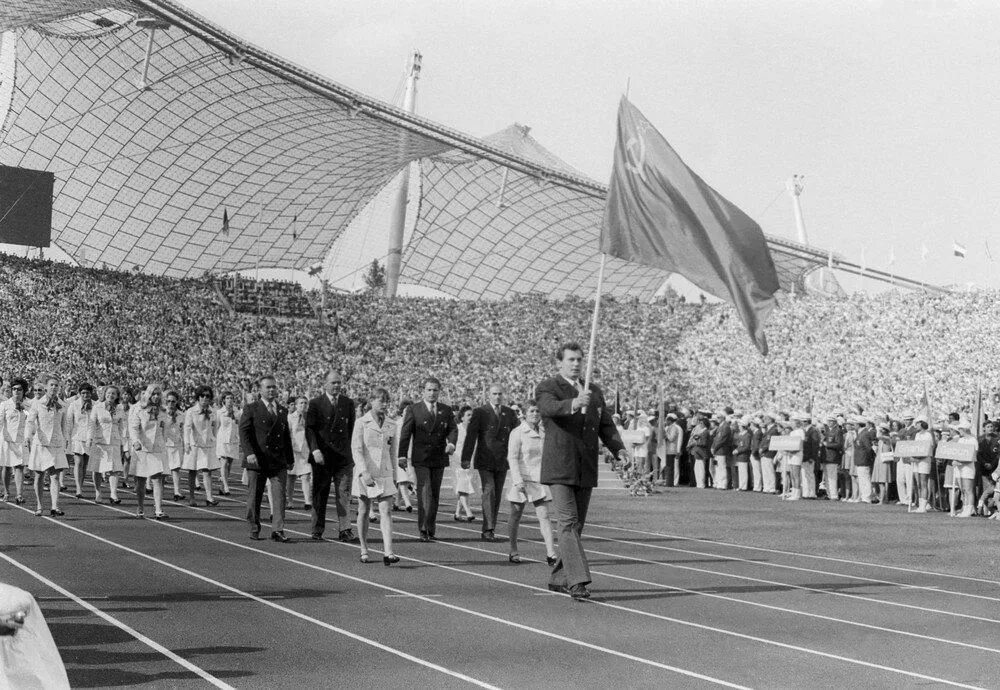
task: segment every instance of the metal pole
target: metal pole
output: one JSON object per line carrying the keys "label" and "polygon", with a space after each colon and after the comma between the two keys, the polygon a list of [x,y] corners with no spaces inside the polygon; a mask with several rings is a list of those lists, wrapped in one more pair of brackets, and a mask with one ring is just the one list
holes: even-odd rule
{"label": "metal pole", "polygon": [[[597,331],[599,320],[599,315],[601,300],[601,296],[606,258],[606,255],[602,251],[600,260],[594,308],[585,377],[585,390],[589,391],[594,364],[597,338]],[[586,414],[586,407],[582,410]]]}
{"label": "metal pole", "polygon": [[[396,296],[401,270],[401,262],[410,177],[409,173],[411,162],[406,162],[398,176],[398,189],[389,226],[389,237],[386,264],[386,278],[385,295],[391,298]],[[404,97],[403,109],[410,113],[415,112],[416,84],[421,70],[422,56],[418,51],[414,51],[409,68]],[[409,137],[406,132],[401,132],[399,142],[400,159],[405,160],[408,154],[407,147]]]}

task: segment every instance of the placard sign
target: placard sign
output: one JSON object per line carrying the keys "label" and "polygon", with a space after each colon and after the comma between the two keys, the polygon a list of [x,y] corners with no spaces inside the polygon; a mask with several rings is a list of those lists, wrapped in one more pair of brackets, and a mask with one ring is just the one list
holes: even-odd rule
{"label": "placard sign", "polygon": [[912,440],[898,441],[894,450],[894,454],[898,457],[905,458],[920,457],[920,458],[932,456],[933,441],[928,440]]}
{"label": "placard sign", "polygon": [[887,451],[879,454],[879,460],[884,463],[891,463],[896,462],[897,458],[891,451]]}
{"label": "placard sign", "polygon": [[939,459],[945,459],[957,462],[968,463],[975,462],[977,451],[977,445],[953,442],[947,442],[938,444],[935,457]]}
{"label": "placard sign", "polygon": [[781,435],[779,436],[772,436],[769,440],[769,450],[774,451],[786,451],[797,452],[801,450],[803,438],[789,435]]}
{"label": "placard sign", "polygon": [[640,445],[646,443],[646,436],[642,430],[626,430],[621,433],[622,442],[627,445]]}

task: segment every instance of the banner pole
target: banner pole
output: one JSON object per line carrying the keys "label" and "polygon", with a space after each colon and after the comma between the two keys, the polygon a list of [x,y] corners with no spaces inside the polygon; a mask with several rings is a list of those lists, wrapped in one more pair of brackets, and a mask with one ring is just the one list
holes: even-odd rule
{"label": "banner pole", "polygon": [[[601,300],[601,296],[606,258],[606,254],[602,252],[601,255],[597,283],[594,308],[585,376],[585,390],[589,391],[593,371],[599,319],[599,315]],[[584,407],[584,414],[586,410]]]}

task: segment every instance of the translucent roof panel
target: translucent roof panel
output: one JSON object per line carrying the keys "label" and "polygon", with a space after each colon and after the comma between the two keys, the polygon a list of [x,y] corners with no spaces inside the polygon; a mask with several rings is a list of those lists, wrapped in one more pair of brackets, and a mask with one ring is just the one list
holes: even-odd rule
{"label": "translucent roof panel", "polygon": [[[420,160],[422,196],[414,230],[405,252],[402,280],[468,298],[501,298],[515,293],[540,292],[552,296],[592,293],[598,265],[597,236],[606,190],[540,146],[521,125],[484,140],[405,112],[298,67],[253,46],[170,0],[5,0],[0,6],[0,164],[54,172],[53,242],[82,263],[182,277],[261,266],[304,269],[321,261],[355,216],[405,164]],[[668,276],[658,270],[610,259],[606,279],[609,294],[651,296]],[[771,242],[780,280],[786,289],[825,261],[825,256]]]}

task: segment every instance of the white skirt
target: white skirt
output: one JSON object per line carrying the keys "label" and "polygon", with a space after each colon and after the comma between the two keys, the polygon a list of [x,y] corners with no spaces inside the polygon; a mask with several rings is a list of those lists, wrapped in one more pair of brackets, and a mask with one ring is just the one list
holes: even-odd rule
{"label": "white skirt", "polygon": [[10,444],[4,441],[0,441],[0,467],[21,467],[26,464],[28,455],[28,448],[23,442],[19,443]]}
{"label": "white skirt", "polygon": [[534,503],[539,500],[548,501],[552,500],[551,492],[548,486],[532,481],[524,481],[524,493],[520,492],[511,484],[507,497],[511,503],[522,503],[529,502]]}
{"label": "white skirt", "polygon": [[69,452],[75,455],[90,455],[92,451],[92,445],[84,441],[72,440],[69,445]]}
{"label": "white skirt", "polygon": [[290,473],[297,476],[310,475],[312,474],[311,465],[309,462],[307,454],[295,454],[294,465]]}
{"label": "white skirt", "polygon": [[456,467],[454,472],[455,476],[454,480],[455,484],[454,489],[456,496],[460,494],[472,494],[474,490],[471,473],[474,471],[470,469],[463,469],[460,467]]}
{"label": "white skirt", "polygon": [[360,497],[364,496],[370,499],[376,499],[384,497],[390,497],[395,495],[395,485],[392,477],[375,477],[375,486],[370,487],[365,485],[358,476],[354,476],[352,484],[352,495],[356,497]]}
{"label": "white skirt", "polygon": [[148,452],[139,450],[134,452],[134,461],[131,467],[131,471],[134,476],[139,477],[148,478],[158,476],[169,472],[169,466],[166,452]]}
{"label": "white skirt", "polygon": [[180,446],[167,446],[166,449],[169,471],[177,470],[181,469],[183,462],[183,448]]}
{"label": "white skirt", "polygon": [[195,446],[190,453],[184,455],[182,459],[181,469],[192,471],[195,470],[206,470],[211,471],[221,468],[221,463],[213,448],[209,447],[205,447]]}
{"label": "white skirt", "polygon": [[226,443],[219,441],[216,448],[216,453],[218,457],[227,457],[233,459],[238,459],[240,452],[240,448],[239,443]]}
{"label": "white skirt", "polygon": [[403,483],[408,482],[414,485],[416,484],[416,477],[412,462],[408,460],[406,469],[401,469],[397,463],[394,467],[395,483]]}
{"label": "white skirt", "polygon": [[94,444],[91,459],[93,471],[102,474],[121,474],[123,470],[121,447],[117,445]]}
{"label": "white skirt", "polygon": [[63,470],[69,468],[65,453],[65,447],[61,446],[43,446],[36,443],[32,445],[28,463],[28,469],[37,472],[43,472],[50,469]]}

